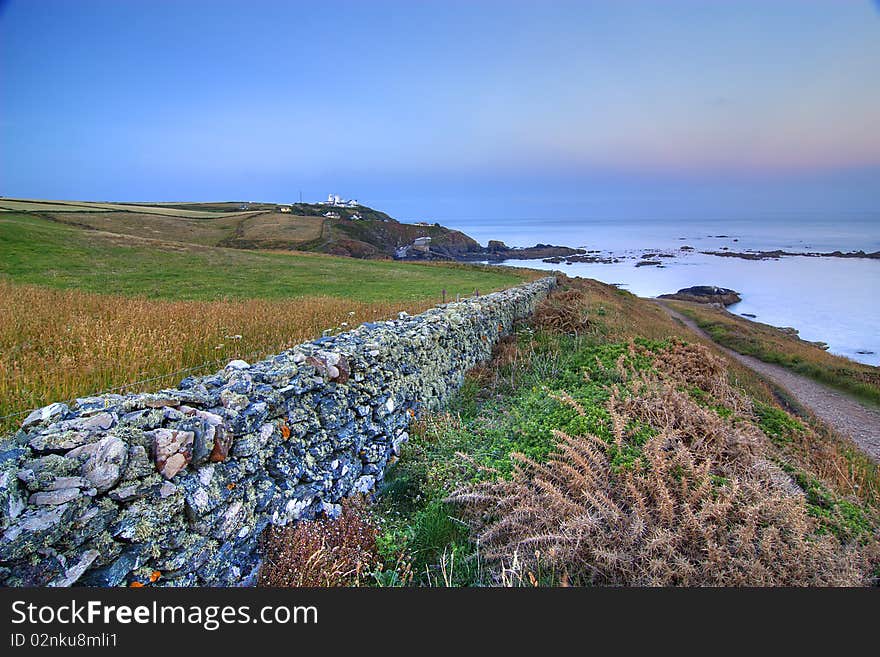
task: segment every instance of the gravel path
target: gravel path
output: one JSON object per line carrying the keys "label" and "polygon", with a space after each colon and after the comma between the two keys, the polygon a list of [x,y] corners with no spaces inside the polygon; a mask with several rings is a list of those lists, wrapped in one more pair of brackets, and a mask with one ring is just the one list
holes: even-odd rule
{"label": "gravel path", "polygon": [[[811,410],[814,414],[839,433],[850,438],[853,442],[876,461],[880,461],[880,411],[866,406],[846,395],[777,365],[764,362],[756,358],[739,353],[715,343],[723,351],[730,356],[774,383],[784,388],[805,407]],[[702,337],[711,341],[711,337],[692,320],[662,303],[657,302],[665,311]]]}

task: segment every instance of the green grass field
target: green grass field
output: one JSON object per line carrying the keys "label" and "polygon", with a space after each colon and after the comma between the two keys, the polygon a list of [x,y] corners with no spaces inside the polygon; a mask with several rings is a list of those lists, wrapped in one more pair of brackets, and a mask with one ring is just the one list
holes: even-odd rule
{"label": "green grass field", "polygon": [[56,288],[180,300],[210,300],[222,298],[281,299],[302,296],[323,295],[365,301],[439,299],[444,288],[449,299],[458,294],[471,296],[476,288],[482,293],[515,285],[538,274],[508,269],[455,265],[425,265],[387,261],[368,261],[311,254],[246,251],[140,238],[83,229],[24,214],[2,213],[0,217],[0,275],[12,282],[45,285]]}

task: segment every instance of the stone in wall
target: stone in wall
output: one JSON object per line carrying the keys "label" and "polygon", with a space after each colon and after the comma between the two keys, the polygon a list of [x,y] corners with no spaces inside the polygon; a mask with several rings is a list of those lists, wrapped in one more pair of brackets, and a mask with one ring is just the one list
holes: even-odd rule
{"label": "stone in wall", "polygon": [[264,528],[340,512],[339,502],[350,493],[370,493],[383,477],[389,460],[402,450],[411,418],[441,405],[473,365],[489,357],[496,341],[529,313],[556,283],[551,277],[500,292],[441,306],[413,317],[402,312],[396,320],[368,323],[347,333],[315,340],[253,364],[235,360],[214,375],[185,378],[177,388],[147,394],[87,396],[70,405],[55,403],[28,415],[20,430],[0,443],[0,584],[8,586],[126,585],[134,581],[176,586],[251,584],[260,562],[259,540]]}

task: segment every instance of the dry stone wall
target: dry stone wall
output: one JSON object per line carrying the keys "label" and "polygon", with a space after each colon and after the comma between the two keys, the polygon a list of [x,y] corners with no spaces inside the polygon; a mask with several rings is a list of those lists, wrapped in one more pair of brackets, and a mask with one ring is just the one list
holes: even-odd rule
{"label": "dry stone wall", "polygon": [[254,364],[234,360],[215,375],[185,378],[177,388],[148,394],[87,396],[70,405],[55,403],[29,414],[20,430],[0,444],[0,584],[8,586],[114,586],[154,580],[157,585],[246,585],[253,582],[260,562],[260,536],[269,524],[282,525],[321,514],[338,515],[342,498],[357,492],[370,493],[383,477],[386,465],[408,439],[407,426],[418,413],[438,407],[460,384],[466,371],[490,355],[496,339],[510,331],[515,321],[528,316],[556,282],[551,277],[507,290],[442,306],[416,316],[401,315],[396,320],[364,324],[355,330],[304,344]]}

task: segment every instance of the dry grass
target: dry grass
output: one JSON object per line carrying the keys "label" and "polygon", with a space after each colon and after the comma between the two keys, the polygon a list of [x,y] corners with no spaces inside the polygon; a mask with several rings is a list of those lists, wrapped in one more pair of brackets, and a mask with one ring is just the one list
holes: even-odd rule
{"label": "dry grass", "polygon": [[233,235],[238,227],[247,216],[231,216],[219,215],[215,217],[195,218],[141,212],[133,206],[130,212],[86,212],[78,211],[56,212],[48,215],[52,220],[62,223],[91,228],[110,233],[135,237],[181,242],[209,246],[214,246]]}
{"label": "dry grass", "polygon": [[[483,557],[499,565],[499,581],[536,580],[532,572],[553,572],[556,583],[587,583],[605,585],[854,585],[866,583],[868,553],[852,545],[844,547],[833,535],[820,533],[808,510],[803,491],[770,459],[772,445],[752,422],[726,420],[696,403],[679,388],[697,383],[717,402],[723,401],[742,412],[748,412],[749,400],[728,385],[725,364],[702,346],[676,345],[658,360],[659,375],[629,377],[627,393],[613,394],[608,404],[614,430],[614,440],[556,432],[557,450],[545,464],[517,455],[513,479],[461,487],[448,501],[461,505],[470,520]],[[632,466],[613,468],[610,452],[627,448],[629,427],[651,425],[656,431],[640,448],[641,456]],[[569,404],[581,415],[585,412],[576,404]]]}
{"label": "dry grass", "polygon": [[[580,318],[588,318],[593,333],[601,337],[616,340],[638,337],[650,339],[661,339],[673,336],[689,336],[688,330],[674,321],[659,307],[635,296],[627,291],[590,279],[571,279],[560,275],[560,287],[564,289],[556,294],[564,294],[566,288],[576,291],[567,298],[563,308],[575,313]],[[548,304],[554,303],[552,296]]]}
{"label": "dry grass", "polygon": [[[319,336],[324,330],[392,316],[402,310],[416,314],[433,305],[431,301],[389,302],[359,302],[330,297],[303,297],[289,300],[197,301],[162,301],[61,290],[14,284],[0,280],[0,413],[1,417],[54,402],[86,395],[149,378],[163,377],[142,385],[123,388],[128,392],[156,389],[177,383],[185,374],[168,374],[212,361],[198,373],[214,371],[233,358],[257,359]],[[0,420],[0,431],[14,428],[21,417]]]}
{"label": "dry grass", "polygon": [[279,213],[267,213],[250,217],[241,222],[236,239],[257,244],[265,242],[272,244],[283,243],[294,243],[307,242],[318,239],[322,236],[325,219],[319,216],[302,216]]}
{"label": "dry grass", "polygon": [[27,212],[72,211],[110,212],[110,210],[105,208],[87,208],[80,206],[73,206],[61,203],[20,201],[2,199],[0,202],[0,211],[10,211],[14,212],[27,211]]}
{"label": "dry grass", "polygon": [[338,519],[321,518],[313,521],[304,521],[284,527],[271,528],[267,533],[263,566],[260,571],[259,585],[267,587],[331,587],[360,585],[380,563],[376,543],[377,529],[363,502],[354,497],[343,501],[343,512]]}
{"label": "dry grass", "polygon": [[299,244],[320,239],[325,221],[324,217],[304,216],[266,212],[239,214],[213,213],[214,216],[199,217],[179,216],[142,212],[133,206],[129,212],[55,212],[46,216],[61,223],[86,227],[121,235],[210,246],[230,246],[243,245],[249,248],[274,248],[289,249]]}
{"label": "dry grass", "polygon": [[557,292],[549,296],[535,311],[532,322],[533,326],[538,329],[562,334],[581,335],[587,332],[591,325],[591,310],[590,305],[584,302],[585,298],[580,290],[572,288]]}

